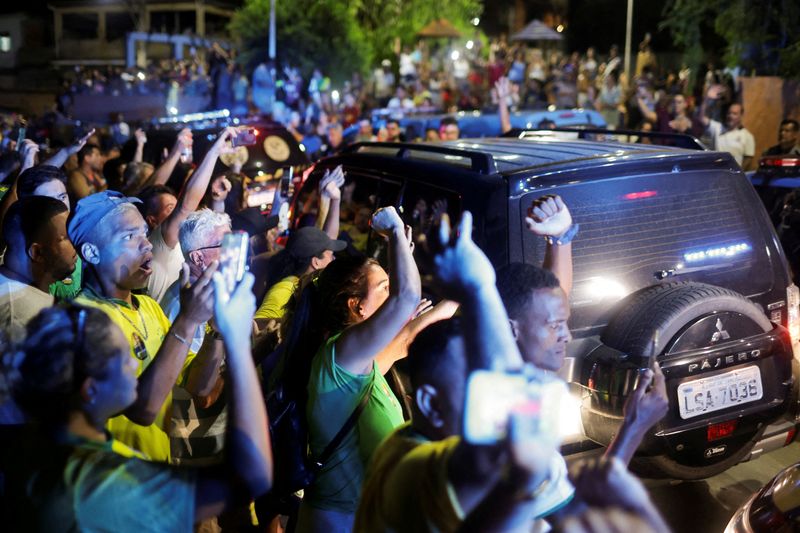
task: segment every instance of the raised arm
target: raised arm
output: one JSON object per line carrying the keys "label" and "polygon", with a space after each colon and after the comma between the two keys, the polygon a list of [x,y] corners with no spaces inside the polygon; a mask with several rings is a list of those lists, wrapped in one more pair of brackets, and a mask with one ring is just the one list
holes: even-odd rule
{"label": "raised arm", "polygon": [[230,145],[230,139],[237,134],[235,128],[225,128],[220,134],[205,156],[201,163],[189,178],[179,196],[176,207],[165,221],[161,225],[162,235],[167,246],[173,248],[177,245],[180,225],[188,216],[198,208],[208,188],[215,164],[220,154],[226,152]]}
{"label": "raised arm", "polygon": [[146,185],[162,185],[166,183],[173,172],[184,150],[192,145],[192,136],[191,131],[187,128],[183,128],[178,135],[175,143],[172,148],[168,153],[166,158],[158,168],[154,172]]}
{"label": "raised arm", "polygon": [[215,292],[214,311],[215,320],[224,338],[229,377],[226,387],[228,395],[228,420],[225,448],[228,467],[224,470],[214,469],[201,470],[196,491],[196,520],[216,516],[241,493],[243,502],[267,493],[271,486],[273,466],[266,411],[251,351],[251,321],[242,319],[253,316],[256,308],[255,299],[251,291],[254,279],[252,274],[247,273],[231,295],[227,294],[222,276],[214,274],[214,288]]}
{"label": "raised arm", "polygon": [[568,208],[561,198],[556,195],[546,195],[534,201],[528,210],[528,215],[525,220],[528,230],[537,235],[547,238],[547,244],[544,260],[542,267],[554,273],[559,280],[561,287],[568,297],[572,288],[573,274],[572,251],[571,241],[577,231],[577,227],[573,225],[572,218]]}
{"label": "raised arm", "polygon": [[501,77],[495,84],[495,89],[498,102],[498,109],[501,126],[501,133],[505,134],[512,129],[508,104],[508,99],[511,94],[511,86],[509,80],[505,77]]}
{"label": "raised arm", "polygon": [[321,229],[332,239],[337,239],[339,234],[340,215],[341,197],[342,197],[341,188],[344,184],[345,180],[345,175],[342,169],[341,164],[331,172],[327,171],[320,181],[319,189],[320,191],[320,218],[326,210],[323,224]]}
{"label": "raised arm", "polygon": [[665,385],[665,379],[659,365],[655,362],[653,370],[648,369],[643,372],[637,387],[627,400],[623,408],[624,416],[621,426],[614,439],[610,444],[605,453],[606,457],[617,457],[624,465],[628,465],[647,432],[667,414],[669,403]]}
{"label": "raised arm", "polygon": [[79,138],[69,146],[61,149],[43,163],[45,165],[54,166],[59,168],[63,166],[70,157],[80,151],[87,142],[90,137],[96,132],[93,128],[87,134],[80,138]]}
{"label": "raised arm", "polygon": [[19,174],[36,165],[36,157],[39,151],[39,146],[33,141],[29,139],[24,139],[19,149],[21,167],[20,165]]}
{"label": "raised arm", "polygon": [[135,153],[133,158],[133,162],[143,162],[143,154],[144,146],[147,141],[147,138],[145,133],[141,128],[137,128],[134,133],[135,138],[136,142],[136,146]]}
{"label": "raised arm", "polygon": [[137,399],[124,413],[131,421],[145,426],[153,423],[163,404],[176,382],[185,362],[195,329],[209,320],[212,314],[213,296],[213,288],[211,284],[211,276],[216,269],[216,265],[212,264],[193,286],[183,288],[181,292],[181,310],[170,328],[153,360],[138,379]]}
{"label": "raised arm", "polygon": [[[530,431],[531,424],[525,424],[520,415],[514,415],[511,420],[507,450],[470,444],[463,436],[448,463],[448,477],[462,509],[467,516],[460,531],[499,531],[526,524],[529,530],[533,500],[518,496],[531,494],[541,486],[549,471],[549,461],[555,451],[555,446]],[[488,259],[471,239],[472,219],[470,212],[464,212],[455,242],[451,244],[449,223],[445,215],[440,228],[440,243],[445,245],[444,251],[435,257],[436,279],[446,292],[447,296],[461,302],[468,373],[480,369],[503,371],[517,369],[522,366],[522,359],[512,334],[506,312],[496,288],[494,270]],[[505,474],[501,473],[510,458],[510,467]]]}
{"label": "raised arm", "polygon": [[377,210],[372,218],[372,229],[389,240],[389,266],[390,272],[389,297],[373,315],[362,322],[347,328],[336,343],[337,362],[345,369],[354,373],[365,374],[369,372],[375,359],[394,338],[411,317],[420,300],[421,288],[420,278],[405,231],[404,223],[392,206]]}

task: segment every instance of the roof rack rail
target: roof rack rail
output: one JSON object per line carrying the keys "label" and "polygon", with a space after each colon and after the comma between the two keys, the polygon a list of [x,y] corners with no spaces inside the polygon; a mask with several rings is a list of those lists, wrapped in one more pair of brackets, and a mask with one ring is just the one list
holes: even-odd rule
{"label": "roof rack rail", "polygon": [[587,139],[592,140],[594,135],[609,135],[616,139],[620,137],[629,137],[645,138],[651,140],[654,144],[670,146],[695,150],[707,150],[700,140],[689,134],[631,130],[613,130],[601,128],[562,127],[558,128],[522,129],[516,128],[506,132],[503,136],[523,139],[540,135],[549,131],[577,133],[579,139]]}
{"label": "roof rack rail", "polygon": [[424,152],[467,158],[470,160],[471,170],[483,174],[491,174],[496,172],[496,165],[494,159],[491,154],[480,152],[465,150],[430,144],[412,143],[380,142],[360,142],[347,146],[341,153],[353,153],[362,151],[369,148],[396,149],[394,157],[403,158],[411,158],[411,152]]}

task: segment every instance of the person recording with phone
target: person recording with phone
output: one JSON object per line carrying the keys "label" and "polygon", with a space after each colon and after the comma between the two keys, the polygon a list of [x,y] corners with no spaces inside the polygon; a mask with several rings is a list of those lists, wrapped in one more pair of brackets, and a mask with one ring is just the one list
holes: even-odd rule
{"label": "person recording with phone", "polygon": [[[153,271],[152,246],[147,237],[147,225],[134,204],[139,199],[123,197],[119,192],[105,191],[87,197],[78,202],[68,226],[69,237],[85,264],[84,288],[74,302],[101,309],[121,328],[128,340],[130,357],[137,363],[138,391],[136,400],[121,415],[110,419],[108,427],[115,438],[147,455],[151,460],[168,462],[170,457],[169,439],[165,431],[171,400],[171,391],[182,372],[200,372],[200,368],[185,369],[194,330],[209,320],[212,313],[213,293],[210,281],[217,264],[212,263],[194,284],[184,286],[181,292],[181,311],[171,325],[159,306],[152,298],[133,292],[145,287]],[[187,383],[196,383],[200,391],[209,384],[199,382],[190,375]]]}
{"label": "person recording with phone", "polygon": [[251,291],[253,276],[247,273],[230,294],[220,274],[215,272],[213,306],[215,323],[224,336],[228,368],[227,388],[229,411],[225,441],[227,452],[225,466],[200,468],[176,467],[149,461],[139,450],[124,445],[105,430],[111,417],[130,409],[144,389],[136,378],[136,360],[131,357],[128,337],[102,309],[73,305],[45,309],[34,318],[17,353],[21,361],[14,389],[17,401],[38,425],[27,427],[11,445],[0,448],[0,471],[4,474],[3,521],[10,531],[193,531],[197,522],[216,516],[238,502],[245,502],[270,490],[272,475],[272,460],[266,414],[250,349],[250,324],[241,317],[252,316],[256,305]]}

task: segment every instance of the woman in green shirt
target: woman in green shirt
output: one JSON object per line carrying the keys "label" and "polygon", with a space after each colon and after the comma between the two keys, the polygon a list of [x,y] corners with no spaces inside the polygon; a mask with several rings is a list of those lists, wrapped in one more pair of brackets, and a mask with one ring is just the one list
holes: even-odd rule
{"label": "woman in green shirt", "polygon": [[307,377],[306,413],[311,456],[319,456],[343,426],[365,394],[371,395],[357,422],[323,467],[314,483],[306,490],[299,517],[297,531],[330,532],[351,530],[366,466],[373,452],[382,439],[403,422],[401,406],[383,376],[404,352],[397,344],[403,342],[401,332],[406,329],[420,301],[420,279],[403,222],[393,207],[377,210],[372,219],[372,229],[389,241],[390,276],[375,261],[365,258],[344,258],[335,260],[323,270],[317,281],[304,289],[288,327],[286,347],[286,364],[295,369],[305,367],[307,371],[298,371],[292,375]]}

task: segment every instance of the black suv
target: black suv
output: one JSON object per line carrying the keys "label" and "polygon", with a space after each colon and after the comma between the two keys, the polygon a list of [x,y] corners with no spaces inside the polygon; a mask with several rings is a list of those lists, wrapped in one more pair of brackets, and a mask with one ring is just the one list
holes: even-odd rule
{"label": "black suv", "polygon": [[435,204],[457,218],[463,209],[474,214],[474,238],[497,267],[512,262],[542,263],[546,243],[525,229],[524,219],[530,202],[546,193],[561,195],[581,229],[573,242],[574,272],[570,326],[574,339],[567,347],[568,357],[561,372],[581,401],[583,438],[565,446],[565,453],[609,443],[621,423],[623,402],[634,388],[639,371],[658,359],[666,377],[670,404],[669,413],[642,445],[633,466],[642,474],[688,479],[709,477],[741,461],[792,442],[796,426],[795,353],[799,354],[798,289],[793,285],[784,254],[763,206],[746,177],[729,154],[651,145],[522,136],[518,138],[475,139],[433,144],[364,143],[352,146],[343,154],[319,162],[300,192],[301,199],[312,192],[324,170],[342,164],[347,172],[346,195],[371,209],[394,204],[410,226],[417,226],[423,213]]}

